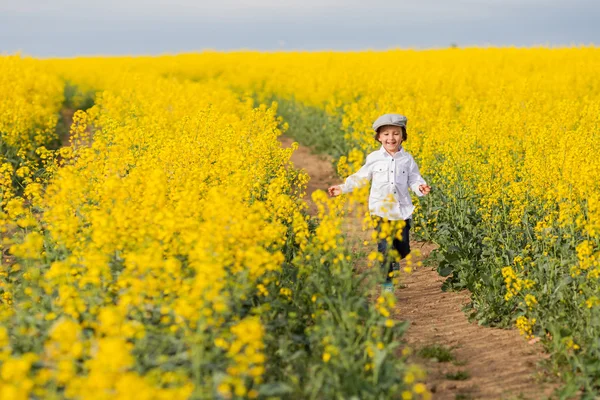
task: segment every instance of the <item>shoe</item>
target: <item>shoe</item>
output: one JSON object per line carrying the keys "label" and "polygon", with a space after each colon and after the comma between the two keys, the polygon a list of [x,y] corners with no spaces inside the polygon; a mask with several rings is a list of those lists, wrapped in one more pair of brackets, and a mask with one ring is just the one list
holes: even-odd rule
{"label": "shoe", "polygon": [[394,293],[394,288],[392,283],[391,282],[387,282],[382,284],[381,283],[382,292]]}

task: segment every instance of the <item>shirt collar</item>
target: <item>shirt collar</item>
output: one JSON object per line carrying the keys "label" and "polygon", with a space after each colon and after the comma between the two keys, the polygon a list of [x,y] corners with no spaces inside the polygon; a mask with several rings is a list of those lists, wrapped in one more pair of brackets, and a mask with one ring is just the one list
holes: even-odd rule
{"label": "shirt collar", "polygon": [[[400,147],[399,151],[395,153],[394,158],[400,157],[405,151],[402,145],[400,145]],[[392,157],[385,149],[383,145],[382,145],[380,149],[380,151],[383,155],[384,157],[387,156]]]}

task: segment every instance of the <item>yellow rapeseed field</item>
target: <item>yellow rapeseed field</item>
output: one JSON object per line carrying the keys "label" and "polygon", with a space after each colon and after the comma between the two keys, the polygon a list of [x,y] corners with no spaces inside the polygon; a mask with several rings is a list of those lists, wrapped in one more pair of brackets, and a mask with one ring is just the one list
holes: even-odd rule
{"label": "yellow rapeseed field", "polygon": [[63,100],[63,84],[57,75],[45,70],[38,62],[30,59],[23,59],[18,56],[5,56],[0,58],[0,87],[2,91],[0,98],[0,206],[4,206],[28,184],[30,176],[39,170],[40,160],[35,151],[41,146],[49,146],[58,139],[55,129],[58,119],[58,111]]}
{"label": "yellow rapeseed field", "polygon": [[[0,393],[2,399],[53,398],[93,399],[266,398],[380,397],[390,395],[427,399],[422,370],[407,365],[395,355],[403,325],[390,318],[395,299],[387,295],[369,305],[364,280],[353,274],[352,259],[342,242],[340,204],[315,197],[321,211],[317,221],[309,218],[302,198],[307,177],[290,166],[291,149],[282,149],[276,137],[281,134],[275,107],[255,106],[253,100],[234,91],[226,80],[201,82],[168,76],[169,60],[77,60],[40,62],[15,56],[3,61],[14,75],[6,85],[31,85],[32,76],[18,71],[37,71],[44,80],[2,104],[7,115],[20,105],[39,102],[39,116],[24,112],[2,135],[30,153],[36,167],[19,173],[7,158],[2,167],[22,180],[3,180],[1,219],[3,255],[0,277]],[[50,122],[42,132],[52,135],[61,106],[86,104],[92,99],[94,107],[74,113],[70,146],[62,148],[29,135],[38,120]]]}
{"label": "yellow rapeseed field", "polygon": [[[384,329],[401,330],[388,316],[393,299],[383,298],[364,314],[335,294],[345,289],[365,298],[364,288],[353,286],[352,263],[343,250],[339,216],[344,200],[327,201],[322,193],[315,195],[320,205],[319,225],[306,218],[301,199],[306,177],[288,168],[289,152],[278,147],[277,106],[301,110],[314,144],[323,141],[339,159],[338,170],[342,177],[356,170],[376,145],[369,127],[378,115],[394,111],[408,116],[408,147],[433,187],[432,195],[421,200],[415,219],[417,234],[440,245],[432,259],[449,288],[471,290],[473,315],[483,324],[515,325],[526,338],[539,337],[551,353],[555,370],[564,380],[563,395],[582,389],[594,394],[600,390],[600,281],[600,51],[594,47],[574,48],[447,49],[423,51],[285,53],[215,52],[155,57],[98,58],[34,61],[16,57],[0,58],[1,66],[15,75],[1,85],[26,85],[31,76],[12,66],[21,62],[41,77],[36,87],[0,104],[3,118],[38,92],[39,110],[18,114],[19,123],[2,129],[2,138],[21,137],[30,156],[2,163],[2,219],[13,260],[3,273],[3,316],[6,328],[0,328],[3,365],[19,365],[20,379],[2,376],[2,390],[73,397],[127,396],[129,388],[154,390],[166,397],[256,397],[272,395],[318,397],[328,389],[333,393],[380,393],[417,396],[423,387],[401,383],[408,366],[377,354],[390,354],[394,341]],[[38,149],[50,140],[31,136],[32,124],[48,135],[62,101],[56,81],[78,90],[67,102],[83,105],[85,96],[93,96],[96,106],[76,116],[74,148],[55,152]],[[16,172],[31,159],[37,167]]]}
{"label": "yellow rapeseed field", "polygon": [[[329,145],[343,142],[347,153],[339,159],[338,169],[343,177],[359,167],[367,152],[379,145],[372,139],[370,125],[377,116],[386,112],[399,112],[408,116],[408,150],[417,157],[423,175],[435,185],[433,195],[423,200],[416,220],[421,236],[441,246],[434,259],[442,276],[448,276],[447,287],[468,288],[472,294],[473,315],[483,323],[516,325],[525,337],[539,336],[552,354],[557,371],[566,382],[565,395],[580,387],[593,393],[600,388],[597,360],[600,356],[600,214],[600,138],[600,53],[596,47],[572,48],[453,49],[422,51],[287,53],[210,53],[166,57],[161,73],[176,79],[226,82],[241,94],[252,94],[260,102],[278,101],[294,104],[329,115],[331,122],[341,118],[341,135],[323,126],[315,126],[312,136],[335,135],[328,138]],[[133,68],[149,63],[141,59],[129,64]]]}

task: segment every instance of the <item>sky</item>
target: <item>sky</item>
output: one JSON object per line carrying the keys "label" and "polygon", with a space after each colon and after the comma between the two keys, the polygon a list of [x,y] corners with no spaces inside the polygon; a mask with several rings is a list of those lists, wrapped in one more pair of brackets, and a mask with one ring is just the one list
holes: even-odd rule
{"label": "sky", "polygon": [[0,54],[12,54],[16,52],[37,57],[68,57],[80,55],[134,55],[190,52],[208,49],[225,51],[247,49],[267,51],[286,50],[351,50],[409,48],[415,49],[476,46],[564,46],[600,44],[600,0],[316,0],[102,0],[0,0]]}

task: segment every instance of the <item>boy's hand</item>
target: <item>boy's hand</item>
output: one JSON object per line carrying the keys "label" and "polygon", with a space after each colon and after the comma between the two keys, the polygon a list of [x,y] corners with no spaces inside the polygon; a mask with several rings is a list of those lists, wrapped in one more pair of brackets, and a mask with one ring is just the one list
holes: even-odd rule
{"label": "boy's hand", "polygon": [[328,193],[330,196],[331,197],[335,197],[342,194],[342,191],[339,185],[335,185],[328,188]]}
{"label": "boy's hand", "polygon": [[418,186],[420,191],[423,195],[427,195],[431,190],[431,187],[428,185],[422,184]]}

